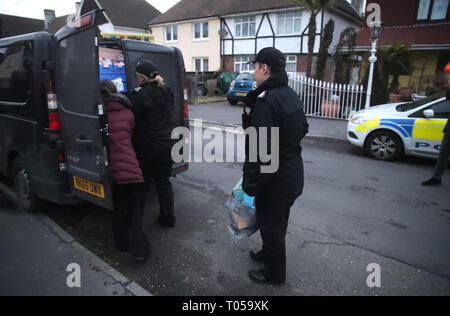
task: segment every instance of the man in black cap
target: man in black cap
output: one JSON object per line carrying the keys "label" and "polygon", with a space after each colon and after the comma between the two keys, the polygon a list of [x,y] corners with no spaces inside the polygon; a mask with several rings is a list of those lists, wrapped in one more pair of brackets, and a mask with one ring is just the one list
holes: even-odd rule
{"label": "man in black cap", "polygon": [[[301,141],[308,131],[308,126],[301,101],[295,91],[288,86],[288,77],[285,70],[286,64],[286,58],[280,51],[274,48],[265,48],[259,52],[253,63],[257,89],[248,94],[245,105],[251,107],[251,113],[247,115],[244,108],[243,123],[244,128],[252,127],[256,129],[257,137],[258,158],[256,162],[251,161],[249,137],[246,138],[246,160],[244,166],[243,189],[248,195],[256,197],[255,202],[257,219],[263,243],[262,251],[251,250],[250,255],[253,260],[264,264],[264,268],[249,271],[250,279],[262,283],[284,283],[286,276],[286,260],[285,239],[291,207],[303,191],[304,180]],[[271,156],[279,154],[279,169],[273,173],[264,173],[263,168],[267,167],[268,163],[264,163],[259,148],[261,135],[261,128],[267,128],[267,149],[271,149],[274,142],[278,142],[279,153],[269,152]],[[272,128],[278,128],[279,140],[272,136]]]}
{"label": "man in black cap", "polygon": [[174,97],[173,93],[169,87],[165,85],[157,67],[151,60],[140,60],[136,67],[136,75],[141,87],[127,95],[133,104],[132,110],[135,115],[134,147],[145,179],[145,183],[148,189],[154,180],[160,206],[160,214],[157,220],[166,227],[174,227],[176,220],[174,213],[174,199],[172,186],[170,179],[172,172],[173,161],[171,157],[171,151],[173,144],[171,134],[174,127],[173,117],[174,109]]}

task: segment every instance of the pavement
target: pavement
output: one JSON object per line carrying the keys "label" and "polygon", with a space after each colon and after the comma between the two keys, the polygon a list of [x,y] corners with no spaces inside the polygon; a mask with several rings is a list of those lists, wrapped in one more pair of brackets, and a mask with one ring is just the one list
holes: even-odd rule
{"label": "pavement", "polygon": [[[191,120],[201,119],[206,124],[220,126],[241,126],[241,118],[243,110],[243,105],[239,104],[235,106],[230,105],[228,102],[217,102],[215,103],[189,105],[189,115]],[[348,121],[344,120],[325,119],[313,117],[308,117],[308,121],[310,125],[310,129],[307,137],[322,138],[332,139],[338,141],[347,141],[346,134],[347,125]]]}
{"label": "pavement", "polygon": [[[34,215],[19,211],[15,203],[17,198],[11,187],[0,182],[0,236],[0,296],[150,296],[151,294],[135,283],[122,275],[76,241],[53,221],[44,214]],[[69,266],[74,263],[78,266]],[[79,271],[78,275],[73,274]]]}

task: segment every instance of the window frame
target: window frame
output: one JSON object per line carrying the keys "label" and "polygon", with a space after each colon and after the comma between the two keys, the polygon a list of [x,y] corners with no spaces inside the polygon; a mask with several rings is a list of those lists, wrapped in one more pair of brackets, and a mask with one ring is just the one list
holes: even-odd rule
{"label": "window frame", "polygon": [[[193,40],[196,41],[202,41],[209,40],[209,21],[199,21],[193,23]],[[200,36],[198,39],[196,36],[196,25],[200,25]],[[205,23],[207,25],[207,29],[208,33],[206,38],[204,35],[205,35],[204,29]]]}
{"label": "window frame", "polygon": [[[21,46],[25,48],[27,44],[28,46],[29,44],[31,51],[31,76],[28,91],[27,91],[25,100],[22,102],[9,101],[0,99],[0,106],[21,107],[25,107],[28,103],[33,92],[34,85],[33,81],[34,75],[34,42],[29,40],[26,41],[16,42],[8,45],[0,46],[0,50],[2,48],[7,48],[6,52],[11,48],[17,46]],[[2,60],[2,64],[3,62],[5,60]],[[23,50],[22,55],[24,52]]]}
{"label": "window frame", "polygon": [[[295,70],[294,72],[296,73],[298,68],[298,59],[297,55],[286,55],[286,71],[288,72],[287,70],[288,64],[293,64],[295,63]],[[290,56],[291,57],[294,57],[295,59],[295,61],[296,62],[293,61],[289,61]],[[291,73],[293,73],[292,71]]]}
{"label": "window frame", "polygon": [[[303,16],[302,15],[302,11],[300,10],[296,10],[294,11],[289,11],[281,12],[277,13],[277,20],[276,25],[277,29],[276,32],[277,36],[282,36],[297,35],[301,34],[301,25]],[[292,18],[292,28],[293,28],[291,33],[287,33],[286,30],[286,22],[288,19],[286,16],[289,12],[294,14]],[[284,20],[284,31],[280,33],[279,25],[280,27],[280,17],[281,15],[285,15],[284,16],[281,20]],[[299,20],[299,29],[297,32],[295,29],[295,24],[296,20]],[[300,14],[297,18],[296,14],[298,13]]]}
{"label": "window frame", "polygon": [[415,20],[418,22],[423,23],[434,23],[438,22],[449,21],[450,19],[450,0],[447,9],[446,16],[442,19],[432,19],[432,17],[434,6],[436,0],[428,0],[431,2],[430,3],[427,14],[427,18],[425,19],[419,19],[419,13],[420,5],[423,0],[419,0],[418,3],[416,10]]}
{"label": "window frame", "polygon": [[[256,15],[250,15],[248,16],[236,17],[234,23],[235,21],[235,38],[254,38],[256,35]],[[247,35],[243,35],[244,25],[247,25]],[[252,27],[250,26],[254,25],[253,28],[254,33],[253,34],[251,33]],[[244,18],[245,20],[247,17],[248,21],[244,22]],[[239,25],[239,36],[237,31]],[[237,21],[240,20],[240,22]]]}
{"label": "window frame", "polygon": [[[209,72],[209,57],[193,57],[193,68],[194,72],[198,72],[201,73],[205,72]],[[200,60],[201,70],[197,70],[197,63],[196,65],[197,60]],[[205,59],[207,62],[208,66],[206,70],[204,69],[205,67]]]}
{"label": "window frame", "polygon": [[[249,64],[247,63],[251,62],[254,57],[253,55],[242,55],[238,56],[235,56],[234,59],[234,71],[240,73],[244,71],[249,71],[253,70],[252,66]],[[244,65],[248,66],[248,69],[242,69],[242,66]],[[238,66],[236,65],[240,65],[240,70],[238,71],[236,67]],[[248,61],[244,61],[243,58],[248,59]],[[241,60],[237,61],[237,59],[238,58]]]}
{"label": "window frame", "polygon": [[[177,24],[173,24],[171,25],[167,25],[165,28],[165,42],[168,43],[173,43],[178,42],[178,26]],[[168,33],[168,29],[170,29],[171,40],[170,38],[170,41],[167,37]],[[175,34],[177,38],[175,39],[174,40],[174,36]],[[176,29],[176,32],[174,32],[174,29]]]}

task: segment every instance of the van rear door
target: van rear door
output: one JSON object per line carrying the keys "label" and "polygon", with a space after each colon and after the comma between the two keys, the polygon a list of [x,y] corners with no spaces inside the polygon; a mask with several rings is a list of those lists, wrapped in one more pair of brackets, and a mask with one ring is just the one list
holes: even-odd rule
{"label": "van rear door", "polygon": [[73,194],[87,201],[108,209],[113,210],[112,185],[108,154],[107,122],[101,99],[99,79],[99,64],[97,36],[99,32],[96,26],[97,15],[102,15],[101,11],[95,11],[82,17],[72,26],[67,26],[56,34],[57,39],[56,90],[61,122],[61,129],[64,140],[64,145],[69,181]]}

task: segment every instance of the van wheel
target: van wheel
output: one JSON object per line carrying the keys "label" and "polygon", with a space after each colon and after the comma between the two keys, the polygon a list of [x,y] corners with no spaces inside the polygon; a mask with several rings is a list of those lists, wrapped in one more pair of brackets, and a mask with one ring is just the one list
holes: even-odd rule
{"label": "van wheel", "polygon": [[39,207],[42,206],[42,201],[37,197],[32,188],[30,175],[21,158],[18,158],[14,161],[12,170],[13,176],[14,187],[17,194],[19,207],[22,210],[27,212],[34,213],[38,212]]}
{"label": "van wheel", "polygon": [[403,147],[403,143],[401,139],[395,133],[388,131],[380,131],[372,134],[369,138],[366,144],[366,150],[370,156],[378,160],[391,161],[398,160],[402,156],[404,151]]}

